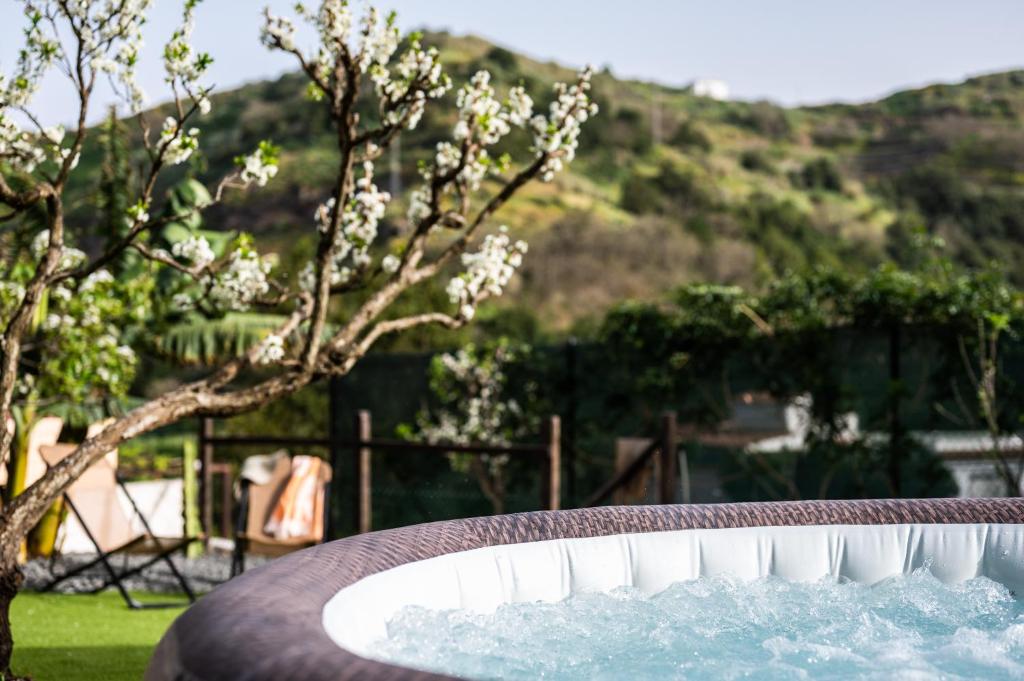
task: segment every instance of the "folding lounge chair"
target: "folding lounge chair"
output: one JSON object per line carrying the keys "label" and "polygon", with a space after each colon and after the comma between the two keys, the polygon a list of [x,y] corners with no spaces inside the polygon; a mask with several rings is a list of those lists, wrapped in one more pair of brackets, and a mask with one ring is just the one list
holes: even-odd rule
{"label": "folding lounge chair", "polygon": [[[188,582],[169,558],[175,553],[181,551],[198,538],[192,537],[161,538],[154,535],[147,520],[134,501],[116,471],[116,452],[111,452],[94,464],[68,488],[64,495],[64,500],[68,508],[78,521],[97,552],[96,558],[57,577],[40,590],[50,591],[60,584],[100,564],[108,577],[103,583],[87,593],[97,593],[112,586],[116,587],[128,606],[133,609],[179,607],[181,603],[140,603],[129,594],[123,582],[125,578],[138,574],[160,561],[166,564],[190,602],[194,602],[196,597]],[[47,464],[54,465],[73,452],[77,445],[70,443],[41,448],[42,455]],[[116,570],[110,558],[119,554],[153,554],[151,558],[130,569]],[[118,487],[122,490],[135,516],[140,520],[143,532],[133,530],[131,518],[125,511],[118,497]]]}
{"label": "folding lounge chair", "polygon": [[[61,418],[53,416],[45,416],[35,422],[28,434],[27,457],[25,472],[24,487],[29,487],[45,473],[47,466],[40,454],[40,447],[56,444],[58,440],[64,424]],[[0,466],[0,486],[6,486],[8,482],[8,471],[6,466]],[[15,421],[12,417],[7,419],[6,426],[9,432],[13,434],[16,428]]]}
{"label": "folding lounge chair", "polygon": [[277,557],[323,542],[326,522],[327,502],[329,495],[329,485],[332,477],[331,466],[326,462],[320,462],[319,481],[322,486],[322,493],[317,495],[313,515],[318,520],[308,535],[281,540],[266,533],[265,528],[278,500],[288,484],[292,469],[290,456],[282,456],[277,461],[269,480],[261,484],[255,484],[243,478],[235,520],[236,531],[231,572],[232,578],[245,571],[245,553],[273,557]]}

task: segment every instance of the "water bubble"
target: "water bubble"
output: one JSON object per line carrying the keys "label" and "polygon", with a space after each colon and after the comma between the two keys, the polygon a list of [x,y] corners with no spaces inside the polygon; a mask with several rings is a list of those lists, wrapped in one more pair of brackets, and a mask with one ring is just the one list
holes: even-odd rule
{"label": "water bubble", "polygon": [[748,582],[729,577],[704,578],[676,584],[651,598],[626,587],[607,594],[581,593],[559,603],[521,603],[502,606],[492,614],[407,608],[399,612],[389,625],[387,639],[378,642],[374,652],[379,659],[468,678],[533,679],[616,679],[741,678],[787,679],[910,678],[993,679],[1024,678],[1024,607],[1005,587],[982,577],[955,584],[944,584],[923,568],[906,576],[889,579],[872,586],[834,579],[799,584],[772,577]]}

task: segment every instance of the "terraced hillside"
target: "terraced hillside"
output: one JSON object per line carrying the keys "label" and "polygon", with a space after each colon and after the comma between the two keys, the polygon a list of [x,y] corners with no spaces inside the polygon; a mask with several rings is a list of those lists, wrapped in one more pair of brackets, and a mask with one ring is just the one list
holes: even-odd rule
{"label": "terraced hillside", "polygon": [[[1024,72],[1016,71],[899,93],[870,104],[787,109],[764,102],[720,102],[694,96],[687,90],[617,79],[606,71],[595,77],[595,91],[603,112],[586,129],[578,162],[551,185],[535,185],[498,216],[533,245],[517,293],[500,303],[536,313],[541,327],[557,333],[598,315],[611,304],[626,297],[650,298],[678,284],[698,280],[757,286],[782,271],[829,264],[864,270],[887,259],[912,260],[916,235],[926,231],[945,239],[953,255],[967,266],[984,266],[994,259],[1013,271],[1024,256]],[[304,97],[305,81],[296,74],[219,94],[202,130],[204,154],[189,171],[204,180],[220,176],[237,153],[268,137],[283,148],[282,172],[268,189],[232,198],[228,206],[208,215],[206,229],[252,231],[265,249],[277,251],[285,268],[313,247],[313,209],[325,196],[335,157],[325,113]],[[529,59],[477,38],[432,34],[426,40],[441,47],[457,85],[479,68],[491,69],[500,88],[523,81],[535,93],[549,92],[552,81],[571,77],[571,69]],[[404,190],[415,181],[416,162],[426,156],[452,123],[434,112],[382,169],[398,198],[391,209],[388,229],[392,235],[404,229]],[[90,177],[76,188],[83,205],[93,202],[104,154],[97,143],[82,159]]]}

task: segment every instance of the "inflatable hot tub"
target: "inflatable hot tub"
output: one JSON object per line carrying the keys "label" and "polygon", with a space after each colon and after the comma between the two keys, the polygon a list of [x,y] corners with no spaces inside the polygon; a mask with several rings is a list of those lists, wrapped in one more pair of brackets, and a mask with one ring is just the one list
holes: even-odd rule
{"label": "inflatable hot tub", "polygon": [[1024,499],[960,500],[837,501],[605,508],[512,515],[441,522],[358,536],[318,546],[275,561],[227,583],[205,597],[178,618],[157,647],[145,678],[150,681],[405,679],[450,678],[441,674],[394,665],[380,655],[375,642],[386,636],[389,620],[407,606],[487,612],[509,603],[556,602],[579,593],[609,592],[623,586],[653,595],[678,582],[722,574],[750,580],[771,576],[800,583],[829,577],[871,584],[925,567],[938,579],[949,584],[983,576],[1019,594],[1024,592]]}

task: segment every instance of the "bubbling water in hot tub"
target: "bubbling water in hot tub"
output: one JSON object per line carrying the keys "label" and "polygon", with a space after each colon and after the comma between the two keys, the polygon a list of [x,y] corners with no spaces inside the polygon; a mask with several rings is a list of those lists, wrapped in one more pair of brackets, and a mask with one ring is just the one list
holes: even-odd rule
{"label": "bubbling water in hot tub", "polygon": [[835,679],[890,678],[1024,679],[1024,605],[1005,586],[983,577],[946,585],[924,568],[870,586],[832,578],[806,583],[768,577],[746,582],[726,575],[679,582],[651,597],[626,586],[607,593],[579,593],[557,603],[510,603],[488,614],[463,610],[433,610],[412,606],[400,609],[388,623],[386,638],[374,642],[374,657],[394,663],[474,679]]}

